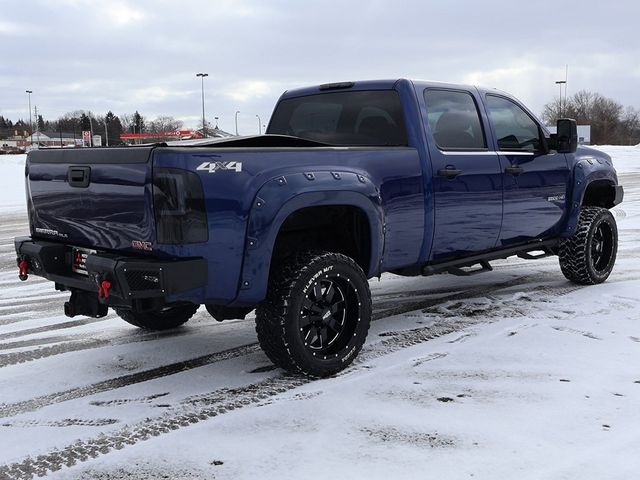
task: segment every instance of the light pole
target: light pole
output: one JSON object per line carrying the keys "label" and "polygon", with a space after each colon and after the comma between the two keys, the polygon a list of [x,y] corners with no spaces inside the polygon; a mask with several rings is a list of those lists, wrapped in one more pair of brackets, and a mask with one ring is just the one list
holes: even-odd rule
{"label": "light pole", "polygon": [[205,107],[204,86],[204,78],[208,76],[208,74],[206,73],[197,73],[196,75],[197,77],[201,77],[201,83],[202,105],[202,120],[203,136],[207,137],[206,136],[205,112]]}
{"label": "light pole", "polygon": [[235,131],[237,137],[238,135],[238,115],[240,112],[241,111],[236,111],[235,114]]}
{"label": "light pole", "polygon": [[257,120],[258,118],[259,131],[259,135],[263,134],[262,133],[261,129],[262,129],[261,119],[260,119],[259,115],[256,114]]}
{"label": "light pole", "polygon": [[88,115],[90,126],[90,133],[91,137],[90,142],[90,147],[92,147],[94,146],[93,133],[93,127],[92,122],[91,113],[89,110],[89,115]]}
{"label": "light pole", "polygon": [[560,111],[560,116],[564,115],[563,114],[562,94],[562,88],[563,84],[565,84],[568,82],[566,80],[562,80],[560,81],[556,81],[555,83],[559,85],[559,92],[560,98],[559,96],[560,105],[559,103]]}
{"label": "light pole", "polygon": [[32,122],[31,103],[31,95],[34,91],[28,90],[24,91],[28,94],[29,108],[30,129],[31,142],[33,142],[33,127]]}
{"label": "light pole", "polygon": [[105,139],[106,145],[107,147],[109,146],[108,131],[107,126],[108,122],[106,114],[105,116],[105,121],[104,119],[105,125]]}

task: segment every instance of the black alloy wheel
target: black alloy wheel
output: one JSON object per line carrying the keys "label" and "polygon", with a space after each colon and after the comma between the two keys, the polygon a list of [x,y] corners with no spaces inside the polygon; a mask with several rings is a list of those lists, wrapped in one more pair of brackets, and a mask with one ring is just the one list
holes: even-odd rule
{"label": "black alloy wheel", "polygon": [[590,259],[593,269],[601,275],[609,265],[613,252],[613,234],[610,224],[604,223],[599,223],[593,234],[591,249],[591,257]]}
{"label": "black alloy wheel", "polygon": [[295,254],[273,266],[266,300],[256,309],[256,329],[261,347],[274,364],[291,372],[298,372],[313,377],[323,377],[334,374],[348,366],[357,355],[365,342],[371,319],[371,296],[367,279],[360,266],[352,259],[339,253],[323,252],[304,252]]}
{"label": "black alloy wheel", "polygon": [[308,292],[303,302],[299,321],[301,336],[306,347],[314,353],[327,354],[340,349],[341,343],[353,333],[353,325],[346,324],[347,317],[352,315],[354,302],[358,302],[358,294],[348,279],[340,279],[339,274],[333,276],[329,276],[317,282]]}

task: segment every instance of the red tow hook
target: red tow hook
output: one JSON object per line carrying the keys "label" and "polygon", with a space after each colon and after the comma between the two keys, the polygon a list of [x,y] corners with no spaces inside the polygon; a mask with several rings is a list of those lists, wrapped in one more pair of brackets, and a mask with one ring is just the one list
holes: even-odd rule
{"label": "red tow hook", "polygon": [[25,281],[28,279],[28,275],[29,263],[28,261],[23,259],[24,260],[19,260],[18,264],[19,270],[19,278],[21,281]]}
{"label": "red tow hook", "polygon": [[98,293],[99,298],[104,298],[105,300],[109,298],[110,291],[109,291],[112,285],[110,281],[104,280],[99,284]]}

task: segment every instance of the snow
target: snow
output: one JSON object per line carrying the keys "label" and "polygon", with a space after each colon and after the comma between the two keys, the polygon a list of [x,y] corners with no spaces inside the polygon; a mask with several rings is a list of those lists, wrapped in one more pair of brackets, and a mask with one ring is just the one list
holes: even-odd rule
{"label": "snow", "polygon": [[613,209],[620,231],[619,257],[610,279],[602,285],[581,288],[565,281],[554,257],[530,262],[512,258],[495,263],[495,271],[468,279],[446,275],[410,279],[389,275],[371,281],[376,315],[366,345],[353,366],[333,378],[311,382],[273,368],[257,346],[252,320],[216,323],[201,309],[183,329],[159,334],[139,331],[110,314],[105,320],[62,317],[62,304],[67,295],[55,292],[50,283],[33,279],[23,284],[16,281],[12,237],[27,232],[22,187],[24,158],[0,158],[1,199],[0,240],[0,478],[31,478],[32,474],[47,473],[51,479],[192,478],[243,479],[322,478],[571,479],[631,479],[640,468],[640,326],[637,319],[640,308],[640,204],[640,161],[636,147],[597,147],[611,155],[625,189],[625,202]]}
{"label": "snow", "polygon": [[7,212],[26,212],[26,203],[24,175],[24,167],[26,155],[0,155],[0,211]]}

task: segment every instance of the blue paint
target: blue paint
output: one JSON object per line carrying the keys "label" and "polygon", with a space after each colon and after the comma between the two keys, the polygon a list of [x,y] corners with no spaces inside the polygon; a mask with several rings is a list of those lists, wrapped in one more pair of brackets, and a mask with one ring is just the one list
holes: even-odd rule
{"label": "blue paint", "polygon": [[[197,303],[255,305],[265,297],[274,244],[280,227],[291,213],[309,206],[347,205],[362,210],[368,221],[372,245],[366,274],[371,278],[385,271],[437,262],[529,241],[571,235],[587,183],[603,179],[617,185],[617,177],[607,155],[595,150],[580,148],[575,154],[547,153],[526,154],[500,151],[485,103],[486,95],[497,93],[472,87],[402,80],[357,82],[349,91],[396,90],[401,102],[408,143],[407,147],[232,147],[150,147],[148,161],[115,164],[91,162],[91,185],[85,189],[71,188],[66,181],[68,166],[83,165],[81,151],[67,163],[46,163],[27,161],[31,235],[51,241],[53,230],[66,237],[56,238],[66,243],[131,255],[147,255],[163,258],[202,257],[208,260],[209,286],[167,300],[188,300]],[[158,244],[155,237],[152,182],[153,168],[178,168],[198,173],[205,195],[209,237],[206,243],[177,245]],[[429,108],[423,94],[426,89],[445,89],[467,92],[477,105],[487,147],[479,151],[444,151],[437,146],[427,120]],[[205,162],[241,162],[241,171],[196,169]],[[285,92],[280,100],[326,93],[317,86]],[[134,240],[151,241],[153,252],[142,252],[131,247]],[[437,173],[447,167],[459,168],[463,173],[449,180]],[[508,166],[521,166],[524,173],[515,177],[504,172]],[[527,109],[509,95],[499,93],[514,102],[535,118]]]}

